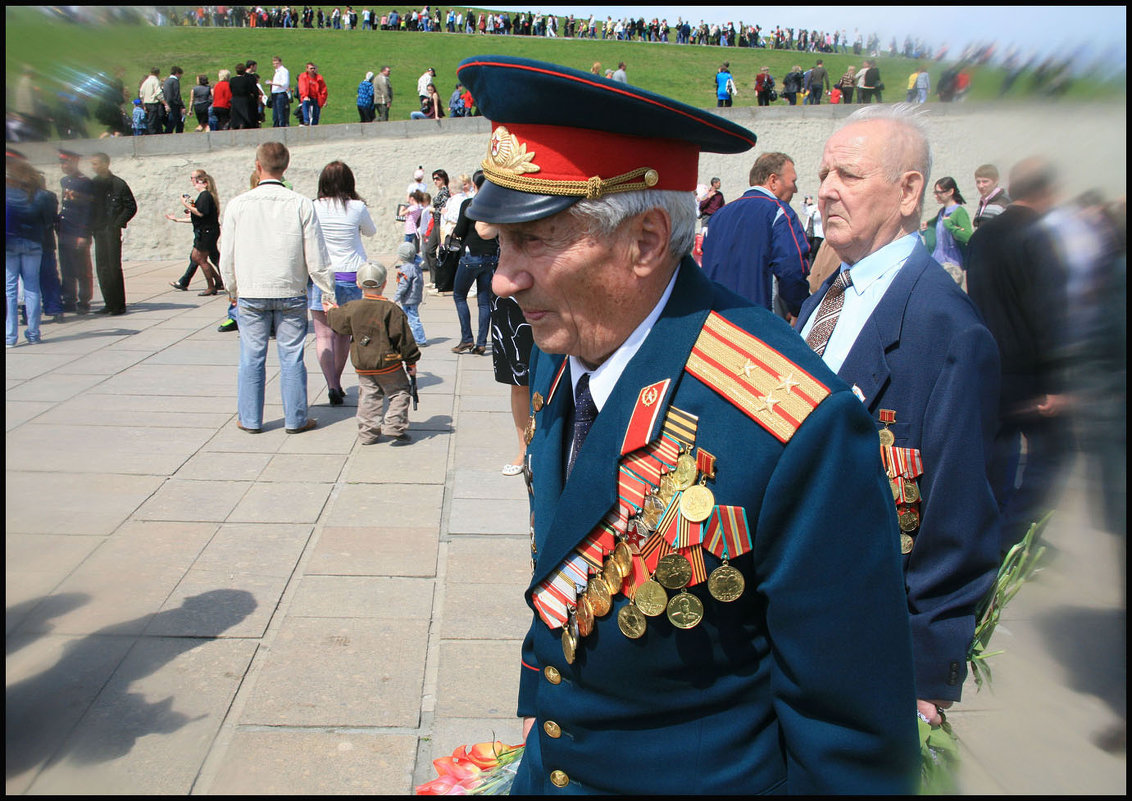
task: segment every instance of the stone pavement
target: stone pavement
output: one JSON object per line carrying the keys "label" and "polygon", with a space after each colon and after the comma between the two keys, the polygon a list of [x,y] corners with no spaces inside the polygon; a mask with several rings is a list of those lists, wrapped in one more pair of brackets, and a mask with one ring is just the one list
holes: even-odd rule
{"label": "stone pavement", "polygon": [[[529,619],[520,595],[529,575],[523,479],[499,474],[516,450],[506,388],[493,382],[490,358],[450,354],[459,332],[450,298],[428,297],[421,312],[431,342],[420,364],[420,409],[413,414],[411,447],[359,446],[355,436],[356,385],[346,367],[347,406],[331,407],[311,348],[307,352],[311,409],[319,428],[293,437],[283,431],[275,355],[269,355],[265,434],[250,436],[234,428],[238,336],[214,331],[225,313],[224,300],[173,291],[166,285],[183,270],[184,260],[127,264],[128,316],[73,318],[44,326],[44,343],[6,352],[6,789],[8,793],[173,793],[400,794],[434,775],[430,761],[460,744],[495,737],[517,743],[520,727],[514,716],[519,641]],[[966,690],[966,703],[950,717],[964,741],[963,788],[968,793],[1121,793],[1125,792],[1125,542],[1089,527],[1079,478],[1047,537],[1053,545],[1045,572],[1018,597],[996,639],[994,692]]]}

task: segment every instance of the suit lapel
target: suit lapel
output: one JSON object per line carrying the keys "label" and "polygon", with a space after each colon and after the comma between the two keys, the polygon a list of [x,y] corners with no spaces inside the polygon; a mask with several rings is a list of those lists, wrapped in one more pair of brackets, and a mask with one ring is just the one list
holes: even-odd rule
{"label": "suit lapel", "polygon": [[[594,423],[576,458],[572,473],[558,496],[549,495],[555,488],[553,478],[545,490],[535,490],[548,504],[557,499],[549,528],[541,544],[531,586],[535,585],[560,564],[613,506],[617,498],[617,466],[625,433],[642,388],[671,377],[665,397],[658,400],[660,411],[652,427],[650,442],[661,428],[666,407],[683,372],[683,367],[711,306],[712,294],[711,284],[689,258],[683,262],[669,302],[641,347],[625,369]],[[552,473],[554,460],[561,478],[565,444],[563,432],[548,431],[543,444],[547,452],[539,454],[538,462],[546,473]],[[569,403],[570,384],[566,381],[555,397],[556,403]]]}
{"label": "suit lapel", "polygon": [[869,412],[874,412],[879,398],[891,376],[887,354],[899,344],[905,312],[912,290],[930,262],[926,250],[918,244],[866,322],[838,372],[839,377],[860,389]]}

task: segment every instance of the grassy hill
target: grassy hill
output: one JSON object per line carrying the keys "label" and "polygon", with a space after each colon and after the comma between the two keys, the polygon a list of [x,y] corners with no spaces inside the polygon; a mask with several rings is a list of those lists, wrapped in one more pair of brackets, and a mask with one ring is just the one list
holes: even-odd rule
{"label": "grassy hill", "polygon": [[[213,84],[218,71],[250,58],[258,60],[261,77],[270,78],[272,55],[280,54],[295,80],[307,61],[315,61],[329,86],[329,102],[322,115],[323,124],[356,121],[356,88],[366,72],[389,64],[395,95],[391,118],[404,119],[417,108],[416,81],[426,67],[435,67],[437,88],[445,101],[456,84],[455,67],[467,56],[489,53],[535,58],[587,70],[596,62],[613,68],[623,60],[631,83],[701,107],[715,106],[713,77],[722,61],[729,61],[739,89],[736,106],[754,105],[753,77],[765,65],[779,82],[792,65],[812,66],[819,54],[747,48],[460,34],[361,30],[120,26],[90,26],[52,20],[27,8],[6,8],[6,73],[9,94],[23,64],[30,64],[49,79],[42,87],[52,94],[80,76],[120,69],[128,89],[135,87],[154,65],[161,68],[163,78],[174,63],[186,70],[182,83],[185,100],[199,73],[206,73]],[[917,61],[881,56],[878,60],[888,100],[902,99],[909,73]],[[996,99],[1003,77],[1001,69],[975,68],[970,101]],[[1111,98],[1113,89],[1093,81],[1075,81],[1067,95],[1075,99]],[[821,54],[834,81],[850,63],[859,67],[862,59],[851,54]],[[1031,78],[1023,76],[1010,96],[1031,90]],[[934,86],[945,67],[933,63],[929,67]],[[391,7],[375,6],[378,15]]]}

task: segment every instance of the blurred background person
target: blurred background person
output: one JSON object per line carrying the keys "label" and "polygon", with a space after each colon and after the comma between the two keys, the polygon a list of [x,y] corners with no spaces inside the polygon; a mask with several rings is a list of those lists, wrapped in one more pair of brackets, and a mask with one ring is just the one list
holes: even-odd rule
{"label": "blurred background person", "polygon": [[231,119],[232,93],[229,81],[231,74],[229,70],[223,69],[218,72],[218,81],[213,89],[211,113],[216,119],[216,130],[229,130]]}
{"label": "blurred background person", "polygon": [[191,95],[192,108],[198,123],[195,132],[201,132],[209,129],[208,117],[213,98],[212,89],[209,85],[209,80],[207,74],[198,74],[197,79],[197,84],[192,88]]}
{"label": "blurred background person", "polygon": [[6,322],[5,336],[7,349],[15,347],[19,341],[19,290],[22,282],[27,319],[25,337],[28,344],[37,344],[41,338],[40,328],[42,309],[39,279],[46,222],[42,209],[36,202],[38,182],[34,169],[26,160],[8,157],[6,161]]}
{"label": "blurred background person", "polygon": [[187,291],[189,283],[198,266],[208,282],[206,288],[198,296],[213,296],[224,290],[224,286],[219,274],[219,253],[218,244],[220,233],[219,220],[220,202],[214,179],[203,170],[194,170],[190,175],[190,183],[197,196],[182,194],[181,199],[185,214],[179,218],[166,213],[166,218],[174,222],[187,222],[192,224],[194,237],[190,257],[191,265],[179,281],[171,282],[171,286],[182,291]]}
{"label": "blurred background person", "polygon": [[942,265],[961,287],[967,286],[964,268],[966,247],[973,233],[973,227],[964,205],[965,201],[953,177],[945,176],[935,183],[933,193],[935,199],[942,207],[934,217],[921,224],[921,238],[934,259]]}

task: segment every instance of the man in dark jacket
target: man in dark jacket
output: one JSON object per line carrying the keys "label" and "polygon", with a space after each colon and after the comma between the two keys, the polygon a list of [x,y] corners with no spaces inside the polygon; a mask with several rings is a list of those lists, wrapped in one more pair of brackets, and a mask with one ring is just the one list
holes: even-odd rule
{"label": "man in dark jacket", "polygon": [[136,213],[137,205],[131,190],[125,181],[110,171],[110,157],[104,153],[96,153],[89,159],[95,176],[91,181],[92,189],[91,225],[95,247],[95,259],[98,279],[105,306],[99,310],[99,314],[121,315],[126,312],[124,284],[121,261],[121,232]]}
{"label": "man in dark jacket", "polygon": [[[968,291],[999,346],[1002,376],[998,431],[995,438],[989,472],[1002,517],[1001,548],[1005,552],[1025,535],[1027,527],[1049,509],[1064,478],[1072,440],[1067,422],[1063,370],[1068,326],[1065,270],[1056,255],[1056,247],[1039,220],[1054,206],[1054,179],[1047,164],[1029,158],[1015,166],[1010,175],[1009,193],[1015,200],[998,216],[986,218],[969,242]],[[1020,484],[1015,486],[1023,434],[1027,441],[1027,457]]]}
{"label": "man in dark jacket", "polygon": [[80,155],[71,151],[59,150],[59,161],[63,176],[61,180],[61,206],[58,225],[59,257],[64,311],[89,314],[93,279],[90,258],[90,223],[92,186],[89,178],[82,174],[79,168]]}
{"label": "man in dark jacket", "polygon": [[169,75],[163,83],[162,89],[168,108],[164,123],[164,133],[180,133],[184,131],[185,104],[182,98],[180,80],[183,70],[178,66],[172,66]]}

